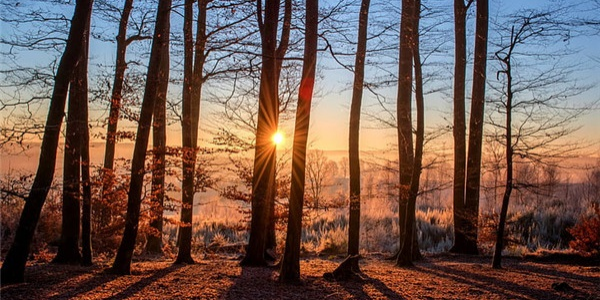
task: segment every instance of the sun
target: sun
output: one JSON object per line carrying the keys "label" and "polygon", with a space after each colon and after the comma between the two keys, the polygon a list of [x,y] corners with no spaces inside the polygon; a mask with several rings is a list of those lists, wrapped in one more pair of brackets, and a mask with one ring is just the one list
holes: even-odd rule
{"label": "sun", "polygon": [[283,143],[284,139],[284,135],[280,132],[278,131],[273,135],[272,140],[275,145],[279,145]]}

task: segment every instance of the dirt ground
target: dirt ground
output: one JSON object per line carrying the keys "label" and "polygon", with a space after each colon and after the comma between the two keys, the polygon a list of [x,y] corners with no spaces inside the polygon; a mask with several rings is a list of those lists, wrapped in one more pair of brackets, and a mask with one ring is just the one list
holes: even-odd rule
{"label": "dirt ground", "polygon": [[585,266],[562,263],[537,262],[516,258],[504,258],[502,271],[489,268],[490,258],[453,255],[428,256],[411,268],[398,268],[380,256],[372,255],[361,260],[362,278],[346,282],[326,281],[322,275],[333,270],[341,260],[315,257],[306,258],[301,261],[302,283],[294,285],[278,283],[276,269],[240,267],[237,260],[220,257],[198,259],[196,265],[174,265],[169,261],[143,261],[133,263],[133,275],[121,277],[105,273],[108,263],[101,263],[90,268],[75,266],[62,266],[50,264],[33,264],[26,269],[26,283],[1,287],[0,296],[1,300],[16,299],[234,299],[550,299],[600,299],[600,266]]}

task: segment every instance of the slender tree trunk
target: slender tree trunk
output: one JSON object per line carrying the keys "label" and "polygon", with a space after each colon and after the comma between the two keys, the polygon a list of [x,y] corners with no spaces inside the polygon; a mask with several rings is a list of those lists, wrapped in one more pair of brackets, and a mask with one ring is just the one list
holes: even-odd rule
{"label": "slender tree trunk", "polygon": [[250,236],[245,258],[240,262],[245,265],[263,266],[267,263],[264,256],[266,248],[267,235],[270,212],[269,202],[273,184],[276,166],[275,153],[276,149],[271,139],[277,130],[278,99],[277,90],[277,79],[276,71],[277,67],[276,52],[276,44],[279,9],[279,1],[267,0],[265,4],[264,23],[262,22],[261,9],[258,9],[259,19],[259,28],[261,33],[262,47],[262,65],[259,98],[259,108],[257,124],[256,142],[252,186],[252,210]]}
{"label": "slender tree trunk", "polygon": [[409,204],[410,186],[412,177],[413,155],[412,126],[411,108],[412,88],[412,43],[414,26],[413,17],[415,6],[415,0],[402,0],[402,9],[400,35],[399,76],[397,103],[397,121],[400,175],[399,178],[399,226],[400,230],[399,245],[399,251],[396,263],[399,267],[403,265],[403,257],[407,255],[402,252],[411,252],[411,243],[406,243],[408,235],[412,238],[413,223],[410,219],[410,209]]}
{"label": "slender tree trunk", "polygon": [[[284,59],[289,46],[289,40],[291,27],[292,7],[292,0],[285,0],[284,5],[284,11],[282,31],[279,45],[276,50],[277,64],[277,90],[276,94],[279,95],[279,87],[278,85]],[[272,189],[271,195],[269,201],[269,214],[270,212],[266,245],[266,249],[275,250],[276,248],[276,229],[275,202],[277,195],[277,177],[276,174],[273,178]],[[278,110],[276,123],[279,124],[279,97],[278,100]],[[270,253],[266,253],[267,257]]]}
{"label": "slender tree trunk", "polygon": [[128,195],[128,203],[124,234],[111,270],[113,273],[125,275],[130,273],[130,267],[138,229],[144,173],[145,173],[144,166],[150,131],[154,106],[159,96],[159,86],[163,77],[168,77],[168,71],[161,68],[166,65],[161,62],[165,57],[164,52],[168,51],[170,20],[171,0],[159,0],[153,41],[148,70],[147,81],[143,99],[133,156],[130,187]]}
{"label": "slender tree trunk", "polygon": [[129,17],[133,6],[133,0],[125,0],[123,10],[119,24],[118,34],[116,38],[116,63],[115,74],[112,87],[110,108],[109,112],[103,169],[102,190],[102,202],[100,213],[100,218],[103,227],[109,224],[111,217],[111,212],[108,208],[114,179],[114,163],[116,140],[118,122],[121,105],[124,76],[127,66],[126,58],[127,42],[127,29]]}
{"label": "slender tree trunk", "polygon": [[[168,76],[161,76],[158,89],[158,96],[154,107],[153,124],[153,151],[152,174],[152,182],[150,204],[151,202],[151,216],[150,227],[153,232],[147,236],[146,253],[162,255],[163,208],[165,195],[165,175],[166,157],[165,153],[166,149],[166,100],[168,88]],[[163,65],[161,70],[169,70],[169,54],[166,50],[163,54],[165,56],[161,62]]]}
{"label": "slender tree trunk", "polygon": [[[365,61],[367,44],[368,20],[370,4],[370,0],[363,0],[360,7],[357,50],[355,60],[354,81],[350,112],[349,133],[349,154],[350,188],[349,222],[348,237],[348,256],[359,255],[360,227],[361,192],[360,171],[360,153],[359,146],[360,118],[364,80]],[[356,269],[358,269],[358,264],[355,265]]]}
{"label": "slender tree trunk", "polygon": [[206,34],[207,0],[200,0],[198,4],[197,37],[194,45],[192,29],[193,21],[193,1],[186,1],[184,15],[184,80],[183,103],[182,138],[183,152],[182,160],[183,168],[182,201],[181,225],[179,229],[180,235],[178,256],[175,263],[194,263],[191,253],[193,208],[193,199],[195,192],[194,182],[197,151],[197,144],[201,94],[203,79],[203,68],[205,60]]}
{"label": "slender tree trunk", "polygon": [[0,278],[3,284],[24,281],[24,272],[32,238],[39,219],[40,214],[53,180],[61,125],[64,113],[68,88],[78,61],[80,54],[83,49],[87,20],[90,18],[93,0],[77,0],[65,51],[59,63],[56,76],[41,147],[39,164],[33,184],[24,206],[16,232],[14,241],[9,250],[2,266]]}
{"label": "slender tree trunk", "polygon": [[[87,266],[91,266],[93,263],[91,233],[92,229],[91,227],[92,211],[91,206],[92,196],[90,174],[89,128],[88,122],[89,118],[87,95],[86,91],[86,101],[82,107],[82,113],[81,113],[83,122],[81,123],[82,129],[81,166],[82,188],[82,231],[81,235],[82,253],[82,265]],[[84,76],[86,90],[87,90],[87,69]],[[89,43],[87,43],[85,47],[89,49]],[[87,60],[87,49],[86,50],[86,62]]]}
{"label": "slender tree trunk", "polygon": [[[415,93],[417,113],[417,123],[415,151],[412,163],[412,172],[411,176],[405,215],[405,224],[404,228],[405,232],[401,237],[404,239],[400,241],[400,251],[396,263],[399,266],[412,266],[414,259],[420,257],[416,233],[415,218],[416,200],[418,195],[422,161],[424,138],[424,105],[422,72],[419,51],[419,32],[420,0],[415,0],[411,7],[407,7],[408,11],[413,13],[410,16],[411,28],[409,33],[411,34],[410,46],[412,51],[411,56],[414,66],[415,88]],[[412,121],[410,124],[412,130]]]}
{"label": "slender tree trunk", "polygon": [[465,229],[466,241],[463,253],[478,254],[477,243],[478,218],[479,214],[479,202],[482,148],[484,116],[486,73],[487,51],[488,21],[488,0],[477,0],[475,52],[472,95],[471,106],[471,113],[469,129],[469,143],[467,163],[465,195]]}
{"label": "slender tree trunk", "polygon": [[502,71],[506,76],[507,81],[506,86],[506,93],[507,97],[506,102],[506,123],[505,127],[506,153],[506,182],[505,191],[503,197],[499,221],[496,236],[496,241],[492,263],[492,268],[497,269],[501,269],[501,264],[502,252],[504,244],[504,234],[508,208],[513,185],[513,156],[512,133],[512,106],[513,108],[512,69],[511,56],[514,48],[517,42],[518,37],[515,38],[514,27],[511,34],[511,44],[507,55],[501,60],[504,65],[504,70]]}
{"label": "slender tree trunk", "polygon": [[466,236],[465,233],[465,178],[466,154],[466,135],[465,102],[466,68],[466,16],[468,8],[473,0],[469,0],[467,5],[465,5],[465,0],[454,0],[455,40],[454,90],[454,124],[453,128],[454,146],[454,162],[453,209],[454,231],[454,245],[450,251],[457,253],[465,253]]}
{"label": "slender tree trunk", "polygon": [[309,129],[311,104],[315,79],[317,55],[318,35],[318,0],[308,0],[306,3],[306,24],[303,68],[298,100],[298,106],[296,112],[296,121],[294,135],[294,142],[292,162],[292,171],[288,225],[283,259],[281,265],[281,270],[279,280],[286,282],[296,282],[300,280],[300,249],[301,241],[303,201],[305,188],[306,150]]}

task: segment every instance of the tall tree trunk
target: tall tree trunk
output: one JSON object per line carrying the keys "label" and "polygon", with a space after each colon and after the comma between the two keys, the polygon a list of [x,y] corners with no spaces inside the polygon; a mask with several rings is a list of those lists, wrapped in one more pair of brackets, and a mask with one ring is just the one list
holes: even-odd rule
{"label": "tall tree trunk", "polygon": [[197,153],[197,144],[201,96],[203,77],[203,68],[205,60],[207,7],[208,1],[200,0],[198,4],[197,37],[194,45],[192,29],[193,21],[193,1],[186,1],[184,13],[184,79],[183,102],[182,137],[183,153],[182,159],[183,169],[181,224],[179,230],[180,234],[178,255],[176,263],[194,263],[191,253],[193,209],[193,199],[195,192],[194,178]]}
{"label": "tall tree trunk", "polygon": [[83,123],[87,121],[81,113],[84,108],[87,108],[87,82],[88,46],[90,20],[88,20],[84,41],[83,50],[80,57],[70,85],[65,140],[65,144],[63,166],[63,195],[61,233],[61,238],[57,254],[53,261],[54,263],[65,264],[77,264],[81,263],[81,254],[79,250],[80,218],[80,203],[82,199],[81,180],[81,171],[82,143],[84,131]]}
{"label": "tall tree trunk", "polygon": [[[81,231],[82,259],[82,265],[87,266],[91,266],[93,263],[91,233],[91,227],[92,211],[91,206],[92,196],[90,176],[89,126],[88,123],[89,117],[87,95],[87,91],[86,94],[86,98],[81,113],[83,122],[81,124],[82,128],[81,151],[81,168],[82,190],[82,227]],[[87,81],[87,63],[86,66],[85,78],[84,76],[86,90],[88,86]],[[87,54],[89,47],[89,42],[86,45],[86,55],[85,60],[87,61]]]}
{"label": "tall tree trunk", "polygon": [[292,164],[292,171],[288,225],[283,259],[281,264],[280,281],[290,281],[294,282],[300,280],[300,264],[299,262],[302,226],[302,214],[305,185],[306,150],[310,119],[310,114],[313,91],[315,80],[317,54],[318,36],[318,0],[308,0],[306,3],[306,23],[304,57],[302,76],[298,100],[298,106],[296,112],[296,121],[294,135],[294,142]]}
{"label": "tall tree trunk", "polygon": [[412,51],[414,23],[413,18],[415,7],[415,0],[402,0],[402,6],[400,36],[400,43],[399,66],[397,104],[397,124],[399,156],[399,227],[400,231],[399,244],[399,252],[397,258],[396,265],[403,266],[403,257],[407,255],[402,252],[412,252],[408,247],[412,247],[411,243],[404,243],[409,235],[412,237],[413,224],[411,223],[410,216],[409,198],[412,175],[413,159],[412,123],[411,110],[412,86]]}
{"label": "tall tree trunk", "polygon": [[277,70],[276,49],[277,28],[279,12],[279,1],[271,0],[266,0],[265,4],[264,23],[262,21],[262,15],[259,0],[258,4],[259,26],[262,44],[262,65],[259,98],[259,108],[257,125],[255,155],[254,162],[252,186],[252,210],[250,236],[245,258],[241,261],[242,265],[253,265],[257,266],[266,265],[264,254],[266,249],[267,234],[270,212],[269,202],[276,168],[275,153],[276,149],[271,139],[277,129],[278,100],[276,68]]}
{"label": "tall tree trunk", "polygon": [[[284,11],[282,31],[279,45],[276,51],[277,64],[276,68],[277,76],[277,90],[276,94],[279,95],[279,87],[278,85],[284,59],[289,46],[289,40],[291,27],[292,7],[292,0],[285,0],[284,5]],[[275,250],[276,248],[276,230],[275,202],[277,195],[277,185],[276,174],[273,178],[272,189],[271,195],[269,201],[269,214],[270,212],[266,245],[266,249]],[[278,101],[278,110],[276,123],[279,124],[279,109],[280,105]]]}
{"label": "tall tree trunk", "polygon": [[469,141],[466,176],[465,199],[465,224],[466,222],[465,230],[466,240],[464,253],[478,254],[477,241],[481,168],[485,95],[487,53],[488,19],[488,0],[477,0],[475,52],[473,78],[473,82],[471,106],[471,113],[469,129]]}
{"label": "tall tree trunk", "polygon": [[86,34],[86,25],[91,14],[93,0],[77,0],[66,47],[58,67],[42,142],[38,167],[33,184],[24,206],[13,242],[2,266],[0,278],[3,283],[24,282],[24,272],[32,238],[39,219],[40,214],[53,180],[60,132],[69,84],[74,73],[78,60],[72,58],[79,58],[82,50]]}
{"label": "tall tree trunk", "polygon": [[[360,170],[359,136],[360,130],[360,119],[364,80],[365,61],[367,45],[368,20],[370,4],[370,0],[362,0],[359,16],[359,22],[357,48],[355,60],[354,80],[350,112],[349,133],[349,154],[350,188],[349,220],[348,239],[348,256],[359,255],[360,227],[361,191]],[[358,268],[358,263],[355,267]]]}
{"label": "tall tree trunk", "polygon": [[147,81],[144,94],[134,149],[134,154],[133,154],[130,186],[128,194],[128,202],[124,233],[114,262],[111,271],[117,274],[130,274],[130,266],[137,235],[140,211],[143,182],[146,151],[148,146],[149,134],[152,123],[152,118],[154,106],[159,96],[159,87],[163,77],[168,77],[168,70],[161,69],[166,65],[162,61],[165,57],[164,52],[169,51],[169,39],[171,0],[159,0],[158,5],[155,29],[150,58],[148,69]]}
{"label": "tall tree trunk", "polygon": [[449,251],[459,253],[464,253],[466,241],[465,228],[465,176],[466,154],[466,131],[465,108],[466,65],[466,15],[469,7],[473,0],[469,0],[465,6],[465,0],[455,0],[454,3],[455,60],[454,71],[454,111],[453,115],[454,119],[453,133],[454,143],[454,160],[453,209],[454,231],[454,246]]}
{"label": "tall tree trunk", "polygon": [[[146,253],[162,255],[163,208],[165,195],[165,175],[166,157],[165,153],[166,149],[166,106],[168,86],[168,76],[161,76],[157,93],[159,93],[154,107],[153,124],[153,151],[151,196],[150,198],[151,216],[150,227],[153,232],[147,236]],[[162,70],[169,70],[169,52],[167,51],[163,52],[164,57],[161,62],[164,66],[160,66]]]}
{"label": "tall tree trunk", "polygon": [[401,248],[396,263],[399,266],[411,266],[414,260],[420,258],[418,243],[416,232],[415,219],[416,200],[418,195],[423,153],[424,137],[424,107],[423,84],[422,72],[419,49],[419,29],[420,7],[420,0],[414,0],[411,19],[412,23],[412,38],[411,42],[412,58],[414,66],[415,88],[415,96],[417,113],[417,117],[416,139],[414,156],[412,164],[412,170],[406,215],[405,222],[405,232],[403,236],[404,240],[400,242]]}
{"label": "tall tree trunk", "polygon": [[125,0],[123,9],[119,24],[118,34],[116,38],[116,65],[112,88],[106,139],[105,152],[102,175],[102,202],[100,213],[100,219],[103,226],[107,226],[111,218],[111,211],[107,208],[111,198],[110,196],[112,189],[114,178],[114,163],[116,140],[118,122],[121,105],[124,76],[127,67],[126,56],[126,52],[128,44],[126,35],[129,17],[133,6],[133,0]]}

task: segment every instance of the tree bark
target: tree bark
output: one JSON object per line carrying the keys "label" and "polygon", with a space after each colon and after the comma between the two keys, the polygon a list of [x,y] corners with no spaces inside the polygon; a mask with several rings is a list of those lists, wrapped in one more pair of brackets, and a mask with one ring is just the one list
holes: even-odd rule
{"label": "tree bark", "polygon": [[415,219],[416,201],[418,195],[423,153],[424,135],[424,107],[423,84],[421,64],[419,50],[419,30],[420,0],[415,0],[412,9],[411,22],[412,20],[411,37],[411,55],[414,66],[415,90],[415,95],[417,114],[417,124],[415,150],[412,165],[412,172],[410,182],[410,187],[408,193],[408,200],[405,222],[405,232],[403,236],[404,240],[398,245],[401,245],[396,264],[399,266],[412,266],[415,259],[420,257],[420,255],[416,233]]}
{"label": "tree bark", "polygon": [[60,264],[80,264],[81,260],[81,255],[79,249],[80,219],[80,205],[81,197],[80,181],[81,137],[81,130],[80,123],[81,121],[82,97],[86,91],[82,91],[81,75],[86,76],[86,74],[81,74],[82,56],[81,56],[72,80],[70,84],[65,139],[63,167],[62,219],[61,226],[61,236],[57,254],[52,262]]}
{"label": "tree bark", "polygon": [[398,266],[404,265],[403,259],[406,255],[405,252],[412,252],[408,247],[412,247],[411,243],[404,243],[408,240],[409,235],[412,241],[412,235],[413,225],[410,216],[414,214],[414,210],[411,214],[409,203],[411,178],[412,180],[413,154],[412,127],[411,107],[412,89],[412,51],[414,23],[413,18],[415,7],[415,0],[402,0],[401,26],[400,31],[399,77],[397,100],[397,123],[400,173],[399,180],[399,227],[400,231],[399,242],[399,253],[396,262]]}
{"label": "tree bark", "polygon": [[272,186],[274,179],[276,165],[275,156],[276,149],[271,139],[277,130],[277,125],[278,104],[276,68],[277,64],[276,55],[276,43],[279,8],[279,1],[267,0],[265,4],[265,11],[264,24],[259,17],[259,26],[261,34],[262,48],[262,65],[259,98],[259,108],[257,124],[256,142],[252,186],[252,210],[250,236],[245,258],[241,261],[241,265],[263,266],[267,264],[264,256],[266,248],[267,233],[269,220],[269,203],[270,195],[273,191]]}
{"label": "tree bark", "polygon": [[484,113],[485,99],[486,70],[487,54],[488,18],[488,0],[477,0],[475,51],[471,108],[471,113],[469,129],[469,141],[466,176],[465,199],[465,230],[466,240],[464,253],[474,254],[478,254],[477,246],[480,184]]}
{"label": "tree bark", "polygon": [[302,222],[302,214],[305,185],[306,150],[310,120],[310,113],[315,79],[317,55],[318,35],[318,0],[307,0],[306,5],[306,24],[303,68],[296,113],[296,121],[294,135],[294,142],[292,162],[292,170],[288,224],[284,253],[279,280],[286,282],[295,282],[300,280],[300,253]]}
{"label": "tree bark", "polygon": [[360,7],[357,50],[355,60],[355,64],[353,90],[350,111],[349,134],[349,153],[350,187],[349,221],[348,238],[348,256],[354,256],[359,254],[360,228],[361,191],[360,172],[360,153],[359,146],[360,118],[364,81],[364,76],[365,62],[367,43],[368,20],[370,4],[370,0],[363,0]]}
{"label": "tree bark", "polygon": [[78,59],[83,48],[87,20],[90,18],[93,0],[77,0],[66,46],[58,67],[42,142],[38,167],[34,181],[21,215],[13,243],[10,248],[1,269],[1,280],[3,284],[8,283],[23,282],[25,267],[30,248],[31,241],[40,216],[41,210],[45,201],[53,179],[61,125],[64,113],[68,87],[76,67]]}
{"label": "tree bark", "polygon": [[[277,90],[276,94],[279,96],[279,80],[284,59],[289,46],[289,40],[291,27],[292,7],[292,0],[285,0],[282,31],[279,45],[276,50],[277,64]],[[275,201],[277,197],[277,177],[275,174],[272,186],[273,189],[269,201],[269,214],[270,212],[266,245],[266,249],[272,250],[276,250],[276,230]],[[279,122],[279,97],[278,100],[277,125]],[[271,254],[266,253],[267,256]]]}
{"label": "tree bark", "polygon": [[[92,211],[91,206],[92,196],[90,174],[89,128],[88,122],[89,118],[89,114],[87,96],[87,91],[81,115],[83,121],[81,124],[82,129],[81,150],[81,168],[82,190],[82,227],[81,232],[82,256],[82,260],[81,264],[85,266],[91,266],[93,263],[91,234],[91,227]],[[86,91],[88,86],[87,81],[87,64],[84,78]],[[89,42],[86,45],[86,62],[88,56]]]}
{"label": "tree bark", "polygon": [[469,7],[473,0],[469,0],[467,5],[465,5],[465,0],[455,0],[454,3],[455,60],[454,71],[454,93],[453,100],[454,108],[453,119],[454,123],[453,130],[454,146],[453,209],[454,231],[454,245],[449,252],[462,253],[468,252],[466,248],[465,221],[465,177],[466,155],[466,131],[465,108],[466,65],[466,15]]}
{"label": "tree bark", "polygon": [[117,128],[122,99],[122,93],[124,76],[127,66],[126,58],[127,42],[127,29],[129,17],[133,6],[133,0],[125,0],[122,14],[120,19],[118,33],[116,40],[116,65],[112,88],[106,139],[105,152],[102,175],[102,208],[100,211],[100,219],[104,226],[108,225],[111,215],[111,211],[107,208],[109,203],[114,179],[114,162],[116,142]]}
{"label": "tree bark", "polygon": [[193,1],[186,1],[184,15],[184,80],[183,103],[182,137],[183,153],[182,159],[183,169],[182,198],[182,206],[179,247],[176,263],[194,263],[191,253],[193,209],[193,199],[195,192],[194,182],[197,153],[197,144],[201,94],[203,79],[203,68],[205,60],[207,5],[208,1],[200,0],[198,6],[197,35],[195,45],[193,39],[192,27],[193,21]]}
{"label": "tree bark", "polygon": [[124,232],[111,272],[123,275],[130,274],[130,266],[138,230],[144,172],[145,174],[144,166],[154,106],[159,92],[159,85],[163,77],[168,77],[168,72],[160,68],[165,65],[161,61],[166,57],[163,52],[168,51],[169,39],[170,20],[171,0],[159,0],[158,5],[155,29],[150,58],[147,79],[137,132],[133,155],[130,188],[128,194],[128,201]]}
{"label": "tree bark", "polygon": [[[150,202],[151,216],[150,227],[153,232],[147,235],[146,253],[161,255],[163,254],[162,247],[163,209],[165,195],[166,137],[166,100],[168,88],[168,76],[161,76],[157,92],[158,94],[154,108],[153,123],[153,151],[152,174],[152,181]],[[161,62],[161,68],[162,72],[168,72],[169,68],[169,54],[167,50],[162,54],[165,56]]]}

